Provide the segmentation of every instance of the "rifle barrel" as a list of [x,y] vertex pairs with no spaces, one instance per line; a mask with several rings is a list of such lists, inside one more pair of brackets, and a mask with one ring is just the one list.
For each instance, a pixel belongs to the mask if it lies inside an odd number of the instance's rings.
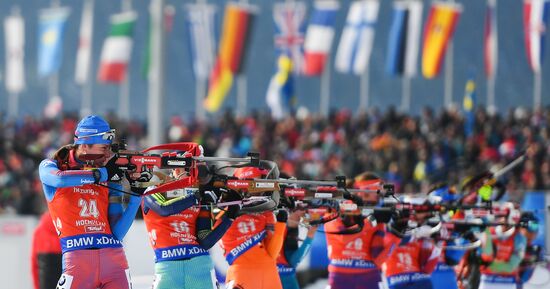
[[194,160],[203,162],[216,161],[235,162],[248,162],[252,161],[252,158],[248,157],[244,158],[240,158],[222,157],[208,157],[201,156],[197,157],[193,157]]

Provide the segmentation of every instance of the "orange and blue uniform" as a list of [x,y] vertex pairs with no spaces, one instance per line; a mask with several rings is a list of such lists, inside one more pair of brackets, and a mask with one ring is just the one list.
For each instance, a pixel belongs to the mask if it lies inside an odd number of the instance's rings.
[[328,255],[330,262],[328,269],[329,273],[329,284],[331,289],[346,288],[377,288],[381,280],[381,273],[379,269],[388,257],[392,249],[399,243],[400,239],[396,236],[385,231],[383,224],[372,225],[368,220],[364,220],[364,224],[363,228],[360,232],[352,234],[335,234],[332,232],[340,232],[346,228],[343,221],[339,218],[324,225],[327,241],[328,251]]
[[403,288],[412,289],[429,289],[433,288],[430,279],[430,275],[435,269],[440,259],[441,249],[435,245],[433,240],[427,238],[417,239],[413,237],[405,237],[402,241],[394,250],[384,265],[388,283],[390,289],[399,289]]
[[282,287],[277,271],[276,261],[282,246],[286,224],[282,222],[276,222],[273,212],[269,211],[267,212],[238,216],[221,240],[222,247],[226,259],[230,266],[227,273],[226,282],[228,288],[257,289],[281,289]]

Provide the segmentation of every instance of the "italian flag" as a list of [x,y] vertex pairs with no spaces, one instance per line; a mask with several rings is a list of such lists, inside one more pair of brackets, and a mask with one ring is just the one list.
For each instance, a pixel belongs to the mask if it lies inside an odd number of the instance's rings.
[[136,13],[132,11],[116,14],[111,17],[111,27],[109,36],[106,39],[102,49],[100,66],[98,74],[98,81],[103,82],[120,83],[125,79],[127,66],[131,55],[132,45],[132,38],[134,24],[137,17]]

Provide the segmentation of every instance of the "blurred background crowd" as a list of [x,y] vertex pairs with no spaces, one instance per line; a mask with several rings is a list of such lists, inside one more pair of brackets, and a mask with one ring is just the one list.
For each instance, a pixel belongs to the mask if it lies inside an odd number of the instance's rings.
[[[527,152],[529,158],[506,177],[506,185],[511,199],[520,199],[522,191],[550,189],[550,108],[534,111],[517,108],[501,114],[490,113],[480,108],[476,110],[473,134],[467,136],[465,129],[465,116],[453,108],[437,111],[427,108],[419,115],[407,115],[392,109],[382,112],[374,108],[365,113],[354,115],[348,110],[333,111],[327,119],[299,111],[293,116],[280,120],[272,120],[269,113],[253,112],[245,118],[237,118],[229,111],[214,120],[202,123],[173,116],[165,132],[166,142],[193,141],[203,144],[207,156],[244,156],[249,151],[258,151],[263,159],[276,160],[281,170],[299,178],[316,179],[329,179],[339,175],[351,177],[365,170],[375,171],[396,185],[397,193],[408,193],[426,192],[431,184],[442,181],[457,184],[467,176],[502,167],[530,148]],[[77,114],[68,113],[53,119],[25,117],[10,122],[0,121],[0,214],[38,215],[46,208],[37,168],[41,160],[50,155],[60,147],[73,141],[74,129],[79,119]],[[115,114],[107,114],[107,118],[113,128],[117,129],[117,139],[125,141],[130,149],[142,149],[146,147],[147,128],[143,121],[120,121]]]

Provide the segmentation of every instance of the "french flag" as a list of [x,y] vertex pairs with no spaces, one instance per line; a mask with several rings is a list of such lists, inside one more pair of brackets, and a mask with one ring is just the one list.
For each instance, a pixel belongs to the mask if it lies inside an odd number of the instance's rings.
[[487,78],[491,78],[495,75],[497,67],[498,51],[497,29],[496,8],[496,0],[488,0],[487,5],[486,15],[485,22],[484,45],[484,58],[485,70]]
[[541,69],[544,49],[544,38],[548,21],[548,14],[550,6],[549,7],[550,2],[547,0],[524,0],[524,26],[526,45],[526,49],[528,61],[531,68],[535,73],[539,73]]
[[322,74],[326,62],[329,56],[335,32],[334,27],[336,18],[336,14],[339,8],[339,1],[315,1],[314,8],[306,33],[306,37],[304,45],[304,59],[305,63],[304,70],[304,75],[309,76],[314,76]]

